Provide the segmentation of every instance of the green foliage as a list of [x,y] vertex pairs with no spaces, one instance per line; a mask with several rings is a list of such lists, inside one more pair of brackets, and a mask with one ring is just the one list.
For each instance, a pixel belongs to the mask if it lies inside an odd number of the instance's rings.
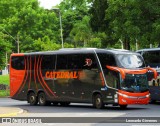
[[0,84],[10,85],[9,84],[9,75],[0,75]]
[[8,90],[0,90],[0,97],[5,97],[10,95],[10,91]]
[[9,36],[7,36],[1,32],[0,33],[0,71],[2,69],[7,65],[6,62],[5,57],[6,59],[6,53],[10,52],[11,44],[7,41],[4,39],[7,37]]
[[[70,36],[74,39],[75,43],[75,47],[77,47],[77,42],[83,42],[83,47],[86,47],[89,41],[90,41],[91,35],[91,30],[89,24],[89,18],[90,17],[86,16],[81,20],[83,21],[80,21],[74,24],[72,31],[70,32]],[[81,43],[80,45],[82,45]]]

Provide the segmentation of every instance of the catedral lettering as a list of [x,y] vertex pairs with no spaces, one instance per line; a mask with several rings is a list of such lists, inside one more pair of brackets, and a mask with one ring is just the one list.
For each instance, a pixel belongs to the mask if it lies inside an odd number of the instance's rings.
[[10,60],[10,97],[14,99],[21,100],[26,100],[31,105],[35,105],[39,104],[41,106],[48,105],[52,103],[58,105],[68,105],[73,102],[76,103],[92,103],[94,107],[99,109],[105,107],[105,105],[111,104],[115,106],[119,106],[124,109],[129,105],[134,104],[148,104],[150,100],[150,95],[148,83],[148,73],[152,71],[153,75],[152,78],[157,79],[157,74],[156,70],[145,65],[144,61],[141,55],[137,53],[125,50],[103,49],[83,48],[85,49],[63,49],[55,51],[46,52],[26,53],[12,54]]
[[76,78],[74,79],[78,78],[78,73],[76,71],[72,72],[53,72],[55,71],[51,72],[47,71],[45,75],[46,78],[59,78],[57,79],[62,78],[66,79],[65,78],[67,79],[68,78]]

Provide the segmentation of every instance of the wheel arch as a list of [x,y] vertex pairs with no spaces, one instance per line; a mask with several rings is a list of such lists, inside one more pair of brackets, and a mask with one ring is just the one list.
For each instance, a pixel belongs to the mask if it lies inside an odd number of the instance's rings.
[[32,93],[33,93],[37,96],[35,91],[31,89],[29,91],[28,89],[27,96],[27,101],[29,101],[29,94]]
[[94,100],[94,99],[97,94],[100,94],[102,96],[101,92],[97,90],[95,91],[93,91],[92,96],[92,104]]
[[46,95],[45,91],[43,90],[38,90],[37,95],[37,97],[40,93],[44,93]]

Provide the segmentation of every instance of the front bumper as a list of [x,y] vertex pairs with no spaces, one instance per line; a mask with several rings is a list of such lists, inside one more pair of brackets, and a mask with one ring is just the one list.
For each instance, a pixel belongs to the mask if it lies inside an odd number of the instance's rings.
[[150,100],[150,95],[149,91],[142,93],[132,93],[119,90],[117,93],[118,95],[118,104],[121,105],[136,104],[148,104]]

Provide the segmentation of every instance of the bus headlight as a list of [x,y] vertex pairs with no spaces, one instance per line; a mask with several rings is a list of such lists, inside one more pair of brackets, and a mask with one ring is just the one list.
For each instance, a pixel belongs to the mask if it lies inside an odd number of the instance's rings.
[[147,94],[146,97],[149,98],[150,96],[150,94]]
[[117,94],[118,94],[123,97],[128,98],[129,96],[128,95],[117,92]]

